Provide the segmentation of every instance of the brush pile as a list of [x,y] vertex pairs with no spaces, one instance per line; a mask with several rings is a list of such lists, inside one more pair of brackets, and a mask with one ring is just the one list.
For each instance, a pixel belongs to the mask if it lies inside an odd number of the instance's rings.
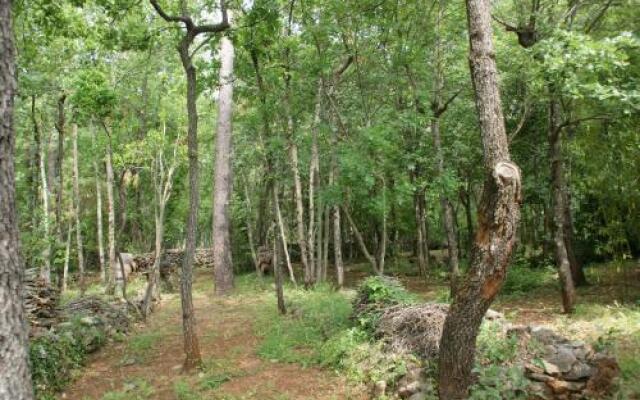
[[[183,249],[168,249],[163,253],[160,265],[162,274],[165,271],[173,272],[182,262],[184,251]],[[197,249],[194,258],[194,265],[209,267],[213,265],[213,253],[212,249],[206,248],[201,249]],[[134,259],[138,266],[139,270],[144,271],[150,270],[153,266],[155,259],[155,252],[152,252],[134,255]]]

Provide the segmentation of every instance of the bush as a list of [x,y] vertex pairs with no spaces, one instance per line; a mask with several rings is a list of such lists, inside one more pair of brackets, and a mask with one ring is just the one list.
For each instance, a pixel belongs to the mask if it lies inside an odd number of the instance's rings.
[[555,274],[555,269],[552,267],[532,268],[520,264],[516,264],[508,271],[506,279],[500,294],[509,295],[520,295],[535,289],[554,285],[556,281]]
[[51,331],[32,340],[30,344],[30,361],[32,372],[32,377],[37,398],[41,399],[46,398],[56,392],[62,390],[71,378],[71,372],[82,365],[89,353],[104,343],[106,337],[104,331],[95,326],[88,326],[79,317],[69,323],[63,324],[58,332]]

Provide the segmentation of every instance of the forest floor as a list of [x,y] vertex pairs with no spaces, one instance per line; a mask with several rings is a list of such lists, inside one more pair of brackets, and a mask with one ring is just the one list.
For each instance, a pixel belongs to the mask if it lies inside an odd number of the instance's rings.
[[[194,300],[204,367],[187,375],[180,370],[183,359],[180,300],[177,294],[165,295],[161,304],[146,325],[140,323],[129,336],[106,347],[90,358],[86,366],[59,399],[84,400],[122,400],[171,399],[184,400],[215,399],[224,400],[257,399],[287,400],[292,399],[366,399],[366,390],[328,369],[318,367],[317,346],[327,336],[318,328],[322,337],[313,337],[314,331],[294,320],[282,322],[277,316],[271,283],[249,276],[240,277],[236,295],[221,299],[213,297],[212,273],[208,270],[197,270],[194,288]],[[621,363],[624,385],[633,385],[627,393],[640,393],[640,265],[636,263],[614,264],[586,269],[591,286],[578,289],[578,304],[574,316],[562,315],[556,277],[552,270],[513,270],[493,308],[504,313],[512,323],[548,325],[565,336],[585,340],[598,346],[609,347]],[[410,291],[429,301],[448,301],[448,289],[443,275],[424,278],[406,275],[403,265],[391,264],[388,273],[398,276]],[[367,265],[352,265],[348,267],[347,284],[352,287],[368,274]],[[296,315],[295,304],[305,293],[288,287],[287,300]],[[315,300],[315,307],[327,313],[326,308],[335,305],[324,302],[322,288]],[[349,313],[347,290],[344,308],[340,305],[328,314]],[[326,320],[328,326],[337,325],[332,321]]]
[[106,347],[91,358],[76,380],[59,398],[73,400],[143,400],[147,399],[170,400],[189,400],[204,399],[237,400],[254,399],[271,400],[316,399],[322,400],[361,399],[362,390],[357,390],[334,372],[316,367],[306,367],[293,363],[283,363],[258,357],[257,350],[262,334],[254,323],[265,298],[240,289],[238,294],[222,299],[213,297],[212,275],[209,270],[198,270],[195,275],[194,294],[194,305],[204,366],[191,373],[183,373],[181,368],[183,360],[181,308],[179,294],[164,295],[162,303],[145,326],[141,324],[123,341]]

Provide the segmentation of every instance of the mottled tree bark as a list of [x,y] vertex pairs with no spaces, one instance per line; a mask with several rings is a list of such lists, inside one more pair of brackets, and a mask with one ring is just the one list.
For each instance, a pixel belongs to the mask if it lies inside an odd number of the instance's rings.
[[[103,284],[107,284],[108,277],[107,276],[107,268],[105,267],[104,252],[103,226],[102,213],[102,188],[99,170],[96,156],[92,157],[95,175],[96,193],[96,224],[97,230],[98,252],[98,257],[101,277]],[[95,132],[92,125],[92,138],[95,150]]]
[[72,226],[73,225],[69,224],[67,232],[67,236],[65,250],[65,255],[64,260],[62,277],[61,292],[64,293],[67,289],[68,273],[70,258],[71,240]]
[[74,203],[74,209],[73,207],[76,230],[76,241],[79,276],[79,282],[81,294],[83,295],[86,287],[85,282],[85,272],[82,231],[80,222],[81,206],[79,185],[78,138],[78,128],[77,124],[72,124],[73,156],[73,181]]
[[108,280],[106,288],[106,292],[110,294],[119,293],[115,288],[117,271],[115,233],[115,218],[114,195],[113,187],[114,185],[114,176],[112,160],[112,152],[110,132],[107,130],[106,125],[102,124],[107,134],[106,163],[107,191],[108,225],[108,272],[107,270]]
[[[277,229],[274,225],[273,230],[274,233],[273,238],[273,258],[274,276],[278,311],[282,315],[286,315],[286,307],[284,297],[282,278],[282,256],[283,242],[279,239],[283,238],[277,233]],[[277,192],[274,184],[272,189],[274,200],[277,198]]]
[[22,300],[22,290],[23,268],[19,252],[19,242],[15,190],[15,169],[14,160],[15,134],[13,122],[13,112],[14,100],[17,84],[16,80],[15,55],[11,17],[11,0],[0,0],[0,303],[2,310],[0,314],[0,399],[15,400],[33,400],[33,391],[28,360],[28,343],[27,326],[24,316]]
[[483,194],[479,207],[477,231],[469,271],[457,282],[452,303],[444,324],[439,357],[439,395],[442,400],[466,399],[471,382],[476,348],[476,340],[483,317],[500,289],[505,278],[509,261],[516,241],[516,232],[519,219],[519,210],[521,183],[520,170],[510,159],[499,90],[499,81],[492,36],[490,0],[466,0],[469,30],[470,48],[469,61],[483,145],[485,180]]
[[230,294],[234,286],[234,276],[232,260],[231,237],[230,230],[231,226],[230,205],[233,179],[232,172],[232,133],[234,70],[234,47],[229,37],[223,36],[221,40],[220,49],[221,66],[220,71],[220,85],[218,103],[218,114],[216,144],[214,195],[213,210],[213,243],[215,286],[215,293],[220,296]]
[[45,240],[44,248],[42,253],[43,263],[40,268],[40,275],[48,285],[51,281],[51,251],[52,247],[51,242],[51,231],[50,227],[51,223],[50,219],[50,188],[45,167],[45,161],[47,158],[45,152],[43,151],[39,158],[40,162],[41,193],[43,213],[43,221]]
[[66,127],[65,104],[67,96],[66,93],[62,93],[57,102],[58,119],[55,126],[58,133],[57,142],[57,148],[55,162],[55,168],[53,172],[54,177],[58,177],[58,181],[55,186],[54,190],[56,202],[55,209],[55,215],[58,235],[62,237],[62,200],[64,188],[63,159],[64,161],[64,140]]

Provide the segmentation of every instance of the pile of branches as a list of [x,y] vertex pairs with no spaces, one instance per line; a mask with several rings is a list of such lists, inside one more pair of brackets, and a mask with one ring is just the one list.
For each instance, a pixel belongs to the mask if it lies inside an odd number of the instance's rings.
[[37,269],[29,269],[25,271],[23,283],[23,302],[26,315],[32,328],[32,335],[39,329],[47,329],[54,325],[58,322],[59,314],[57,307],[59,299],[59,291],[41,278]]

